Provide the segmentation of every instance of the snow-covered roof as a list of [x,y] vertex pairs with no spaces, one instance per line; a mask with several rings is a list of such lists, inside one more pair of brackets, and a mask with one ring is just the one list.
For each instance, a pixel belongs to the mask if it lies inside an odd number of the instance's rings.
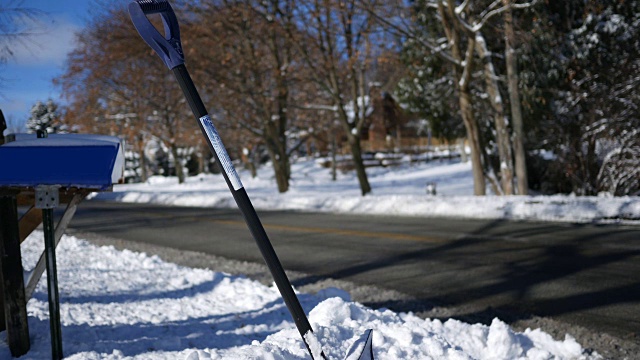
[[79,134],[52,134],[45,138],[37,138],[35,134],[17,134],[8,136],[12,141],[0,146],[0,164],[3,170],[0,174],[0,186],[9,187],[31,187],[39,185],[58,185],[62,187],[74,187],[101,190],[106,190],[122,178],[124,167],[124,156],[121,141],[116,137],[101,135]]

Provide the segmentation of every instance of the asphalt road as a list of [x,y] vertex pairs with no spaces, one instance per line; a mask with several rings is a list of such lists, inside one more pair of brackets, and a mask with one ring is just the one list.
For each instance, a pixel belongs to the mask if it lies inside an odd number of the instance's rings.
[[[318,277],[329,277],[396,290],[414,296],[422,306],[455,306],[465,310],[456,317],[464,320],[487,320],[497,312],[512,321],[534,315],[548,317],[628,339],[635,339],[640,333],[640,227],[634,226],[523,222],[318,214],[276,211],[258,211],[284,268],[313,275],[296,281],[294,286],[316,281]],[[263,262],[238,210],[169,207],[87,201],[81,204],[71,225],[74,230],[97,233],[126,240],[213,254],[239,260]]]

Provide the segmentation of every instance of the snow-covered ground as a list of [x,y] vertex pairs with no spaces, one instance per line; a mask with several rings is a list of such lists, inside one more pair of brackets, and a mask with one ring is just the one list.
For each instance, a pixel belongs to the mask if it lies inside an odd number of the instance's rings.
[[[64,236],[58,248],[58,275],[60,287],[63,348],[67,359],[185,359],[309,359],[306,350],[275,286],[268,287],[249,279],[204,269],[192,269],[165,262],[155,256],[94,246],[81,239]],[[516,332],[496,318],[490,326],[468,324],[458,321],[424,320],[409,313],[400,314],[384,309],[370,309],[349,300],[349,295],[341,290],[330,288],[315,294],[300,294],[300,299],[321,344],[330,359],[343,359],[348,349],[366,329],[374,329],[373,346],[375,359],[599,359],[599,355],[585,355],[582,346],[567,334],[565,340],[555,341],[547,333],[535,329]],[[50,357],[50,349],[46,282],[41,280],[28,306],[32,348],[22,359],[45,359]],[[23,261],[27,275],[34,266],[42,250],[43,234],[36,231],[23,244]],[[11,359],[5,341],[0,341],[0,359]]]
[[[618,222],[640,224],[640,197],[619,197],[533,196],[493,196],[479,197],[473,196],[473,184],[470,164],[457,162],[435,162],[409,165],[393,168],[371,168],[367,169],[373,192],[365,197],[361,196],[357,180],[353,173],[339,174],[337,181],[331,181],[330,170],[317,165],[314,160],[297,161],[292,167],[291,189],[285,194],[278,194],[271,168],[267,166],[260,168],[257,178],[252,179],[246,171],[240,171],[240,177],[256,209],[278,209],[413,216],[448,216],[455,217],[580,222]],[[189,178],[185,184],[178,184],[176,178],[153,177],[147,183],[115,186],[114,192],[99,194],[99,199],[185,206],[218,207],[232,207],[236,206],[221,175],[202,175]],[[437,195],[428,195],[426,191],[427,184],[435,184]]]
[[[192,269],[165,262],[155,256],[95,246],[82,239],[65,236],[58,249],[58,266],[60,286],[62,329],[65,356],[71,359],[307,359],[308,355],[277,289],[249,279],[205,269]],[[239,173],[256,208],[422,216],[454,216],[588,222],[595,221],[640,223],[640,199],[633,197],[620,198],[600,197],[581,198],[569,196],[473,197],[470,165],[453,162],[439,162],[395,168],[368,168],[373,194],[361,198],[354,174],[340,174],[337,181],[331,181],[330,171],[309,160],[294,163],[290,192],[278,195],[269,167],[263,167],[254,180],[243,170]],[[373,348],[377,359],[598,359],[598,355],[586,355],[589,344],[579,344],[569,335],[559,342],[541,330],[515,331],[497,318],[488,326],[451,320],[443,322],[381,309],[370,309],[349,300],[349,293],[330,287],[315,294],[300,294],[300,300],[329,359],[342,359],[349,348],[367,328],[374,329]],[[153,177],[147,183],[116,186],[113,192],[99,195],[98,199],[190,206],[235,207],[221,175],[201,175],[178,185],[175,178]],[[46,282],[42,280],[28,306],[32,349],[23,359],[49,358],[50,352]],[[26,277],[42,251],[42,233],[35,232],[22,246]],[[11,358],[6,343],[0,340],[0,359]],[[436,183],[437,195],[426,195],[426,183]]]

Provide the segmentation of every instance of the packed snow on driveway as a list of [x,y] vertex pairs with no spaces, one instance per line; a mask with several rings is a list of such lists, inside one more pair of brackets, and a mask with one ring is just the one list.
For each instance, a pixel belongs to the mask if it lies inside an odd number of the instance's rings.
[[[206,269],[192,269],[163,261],[158,257],[130,251],[119,251],[110,246],[98,247],[76,237],[64,236],[58,248],[58,273],[61,303],[61,318],[64,355],[69,359],[291,359],[308,359],[307,351],[275,286],[268,287],[242,276],[235,276]],[[348,294],[339,289],[329,288],[314,294],[298,294],[304,309],[327,356],[331,359],[343,359],[349,347],[368,329],[374,329],[373,346],[375,359],[598,359],[598,354],[589,354],[568,334],[564,340],[557,341],[539,328],[516,332],[497,318],[488,326],[451,320],[445,322],[420,318],[410,313],[398,313],[385,309],[371,309],[351,301]],[[50,357],[50,348],[46,281],[41,280],[28,306],[32,348],[22,359],[42,359]],[[32,270],[43,249],[43,233],[35,232],[22,245],[25,276]],[[11,359],[6,342],[0,340],[0,359]],[[0,335],[5,341],[6,331]]]

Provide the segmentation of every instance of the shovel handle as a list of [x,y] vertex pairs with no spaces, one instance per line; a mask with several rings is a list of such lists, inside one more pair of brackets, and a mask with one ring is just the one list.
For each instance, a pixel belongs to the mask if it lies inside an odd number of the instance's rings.
[[[145,42],[160,56],[168,68],[172,69],[180,65],[184,64],[184,56],[180,40],[180,34],[178,22],[175,14],[170,4],[165,0],[138,0],[130,3],[128,9],[133,23],[136,29]],[[147,17],[148,14],[160,14],[162,19],[164,30],[164,35],[160,34]]]
[[160,13],[165,11],[169,11],[170,7],[168,1],[162,0],[139,0],[135,1],[140,7],[145,14],[149,14]]
[[[199,125],[212,151],[214,158],[223,168],[223,176],[230,190],[265,261],[303,339],[309,353],[313,359],[313,352],[304,335],[312,332],[312,328],[281,264],[257,214],[241,182],[212,121],[184,64],[184,57],[180,44],[178,24],[175,14],[166,0],[137,0],[129,4],[130,16],[137,30],[148,45],[153,48],[173,72],[180,86],[193,113],[199,121]],[[165,36],[160,35],[149,21],[146,14],[160,13],[165,29]],[[322,352],[316,360],[327,359]]]

